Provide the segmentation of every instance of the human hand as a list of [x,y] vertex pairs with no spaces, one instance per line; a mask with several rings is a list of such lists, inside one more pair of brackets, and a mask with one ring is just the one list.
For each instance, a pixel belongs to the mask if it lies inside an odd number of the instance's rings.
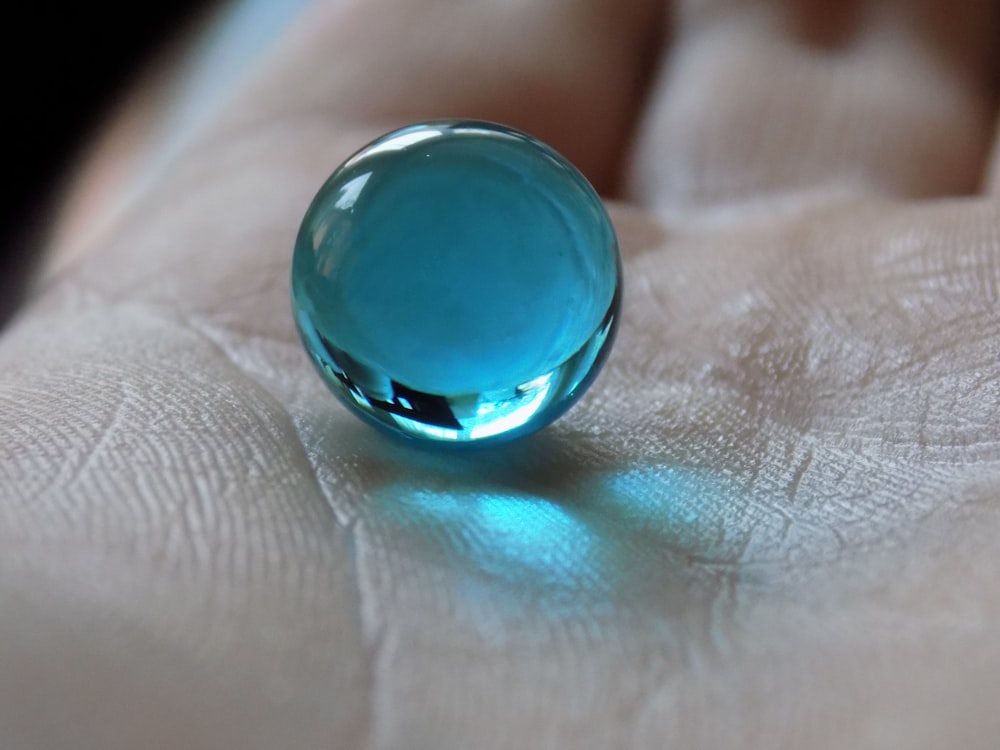
[[[372,2],[322,2],[307,10],[214,122],[88,247],[73,247],[74,222],[55,250],[53,273],[0,340],[0,735],[7,748],[111,748],[991,747],[999,735],[1000,576],[1000,212],[988,162],[996,125],[996,11],[988,2],[690,2],[670,10],[650,2]],[[615,201],[610,204],[625,255],[625,310],[615,350],[593,389],[571,413],[538,435],[505,448],[444,457],[387,440],[344,411],[310,369],[288,314],[287,275],[295,229],[309,200],[334,165],[372,137],[406,122],[452,115],[499,120],[531,132],[567,154]]]

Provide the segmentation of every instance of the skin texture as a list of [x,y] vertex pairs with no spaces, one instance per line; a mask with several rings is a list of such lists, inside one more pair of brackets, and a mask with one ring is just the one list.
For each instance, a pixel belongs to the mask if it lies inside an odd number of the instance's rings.
[[[765,748],[996,748],[1000,722],[1000,205],[998,198],[996,3],[934,0],[687,2],[375,0],[319,3],[305,10],[244,76],[236,93],[165,170],[121,206],[111,187],[65,221],[44,279],[0,340],[0,742],[4,748]],[[597,385],[571,413],[536,437],[490,452],[443,456],[386,440],[340,408],[309,367],[288,314],[289,251],[304,208],[332,167],[367,140],[403,122],[453,115],[500,120],[535,133],[574,160],[608,196],[624,253],[627,302],[617,345]],[[92,188],[100,158],[77,181],[77,196]]]

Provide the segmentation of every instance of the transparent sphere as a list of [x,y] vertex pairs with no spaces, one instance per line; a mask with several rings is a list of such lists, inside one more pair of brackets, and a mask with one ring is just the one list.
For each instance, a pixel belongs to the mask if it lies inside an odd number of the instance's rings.
[[327,180],[308,209],[297,237],[292,266],[292,309],[305,346],[330,389],[355,412],[376,425],[410,438],[456,444],[498,442],[535,431],[561,415],[588,387],[610,350],[619,315],[621,292],[620,260],[613,227],[594,189],[570,163],[539,141],[512,129],[488,122],[452,121],[413,125],[383,136],[354,155]]

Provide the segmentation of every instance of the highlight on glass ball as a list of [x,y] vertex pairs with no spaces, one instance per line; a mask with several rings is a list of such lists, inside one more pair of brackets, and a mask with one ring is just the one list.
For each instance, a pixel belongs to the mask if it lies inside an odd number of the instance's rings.
[[521,132],[494,123],[471,121],[419,123],[384,135],[353,155],[329,177],[306,212],[296,242],[292,265],[293,312],[305,347],[326,384],[350,409],[372,424],[408,439],[458,445],[486,445],[533,433],[563,414],[591,384],[610,350],[620,314],[621,266],[614,229],[596,192],[577,169],[548,146]]

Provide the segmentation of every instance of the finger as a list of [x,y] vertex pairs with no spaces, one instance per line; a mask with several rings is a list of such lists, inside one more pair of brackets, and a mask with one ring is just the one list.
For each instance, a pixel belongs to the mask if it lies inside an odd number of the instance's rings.
[[137,196],[149,187],[205,126],[217,118],[230,90],[241,83],[263,53],[283,32],[302,2],[275,3],[233,0],[212,4],[210,11],[168,42],[130,90],[126,91],[109,116],[107,123],[66,179],[65,195],[47,243],[59,251],[46,257],[46,273],[52,273],[102,240]]
[[[653,0],[631,0],[617,5],[606,2],[549,2],[516,6],[482,2],[457,6],[439,2],[361,4],[340,1],[316,5],[266,66],[249,77],[237,71],[258,69],[255,63],[293,17],[296,4],[234,2],[222,8],[160,60],[128,98],[91,153],[71,192],[53,242],[59,253],[49,264],[53,269],[92,246],[127,205],[221,108],[226,105],[225,135],[262,121],[328,118],[331,134],[347,129],[355,139],[360,123],[373,122],[371,132],[418,119],[477,116],[521,126],[564,151],[598,184],[609,188],[618,170],[618,160],[658,36],[658,24],[648,20],[660,10]],[[243,87],[238,103],[231,102],[230,91]]]
[[499,3],[486,0],[457,4],[444,0],[405,3],[394,0],[344,1],[316,5],[246,92],[246,107],[232,113],[232,128],[248,121],[305,116],[326,118],[341,127],[364,122],[392,126],[415,120],[457,116],[499,120],[532,132],[564,153],[603,189],[619,166],[620,151],[645,82],[651,47],[658,42],[660,3],[649,0],[557,0]]
[[982,183],[994,107],[992,63],[997,35],[998,9],[995,3],[882,0],[849,3],[762,1],[749,4],[720,0],[690,3],[678,15],[676,44],[661,70],[635,152],[628,180],[630,195],[680,220],[694,216],[702,209],[739,204],[750,206],[769,197],[821,196],[854,191],[876,191],[905,197],[976,192]]
[[[59,253],[53,267],[91,246],[137,190],[142,190],[225,102],[221,139],[229,139],[233,132],[274,120],[327,119],[329,140],[346,130],[354,147],[361,146],[359,128],[369,135],[409,121],[457,116],[501,120],[530,131],[565,152],[601,187],[610,188],[619,170],[619,159],[658,38],[658,3],[644,0],[615,4],[607,2],[546,2],[516,6],[484,2],[459,5],[424,0],[418,3],[354,3],[341,1],[315,4],[262,70],[253,62],[286,24],[293,5],[276,13],[268,4],[236,3],[222,10],[153,70],[130,97],[96,149],[72,193],[54,243]],[[232,103],[230,90],[242,88],[242,94]],[[321,151],[317,163],[330,167]],[[236,70],[257,70],[248,78]]]

